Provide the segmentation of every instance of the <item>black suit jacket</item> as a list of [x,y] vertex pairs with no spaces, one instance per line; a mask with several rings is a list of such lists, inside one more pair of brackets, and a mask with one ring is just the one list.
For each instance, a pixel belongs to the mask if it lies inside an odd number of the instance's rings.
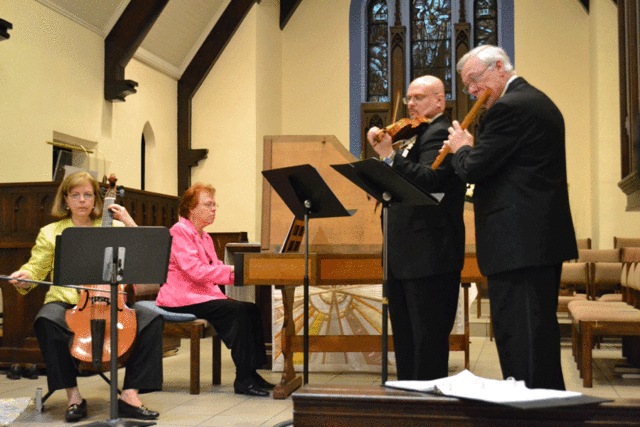
[[392,205],[389,209],[388,232],[388,260],[391,273],[398,279],[412,279],[450,272],[461,271],[464,260],[465,237],[463,216],[464,196],[467,187],[456,174],[451,165],[451,156],[448,156],[435,172],[431,167],[448,135],[449,120],[444,116],[440,116],[428,125],[418,136],[415,144],[407,153],[397,150],[392,167],[426,192],[446,194],[438,206],[414,206]]
[[574,229],[570,210],[567,185],[564,120],[561,113],[554,103],[543,93],[529,84],[522,78],[515,78],[508,87],[507,91],[486,113],[479,126],[479,132],[473,148],[466,146],[459,149],[453,157],[453,167],[465,182],[475,183],[474,200],[477,254],[480,270],[486,276],[525,267],[557,264],[578,257]]

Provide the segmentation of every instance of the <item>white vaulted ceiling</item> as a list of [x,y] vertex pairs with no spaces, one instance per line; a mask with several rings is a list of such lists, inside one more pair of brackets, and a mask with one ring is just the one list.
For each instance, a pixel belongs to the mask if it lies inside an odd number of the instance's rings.
[[[144,62],[175,78],[179,79],[198,49],[231,0],[170,0],[136,52],[135,57]],[[105,38],[109,33],[131,0],[35,0],[60,13]]]

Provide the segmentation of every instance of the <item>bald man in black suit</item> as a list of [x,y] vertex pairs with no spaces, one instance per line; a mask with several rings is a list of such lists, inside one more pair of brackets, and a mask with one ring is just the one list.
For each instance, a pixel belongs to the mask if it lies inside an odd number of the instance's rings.
[[443,114],[445,107],[444,85],[440,79],[432,76],[423,76],[413,81],[409,86],[405,100],[411,118],[427,117],[430,123],[421,125],[418,132],[405,148],[394,150],[390,136],[374,126],[368,133],[368,140],[384,161],[426,192],[445,194],[438,206],[414,206],[392,205],[389,209],[387,237],[388,247],[388,300],[394,343],[398,380],[430,380],[448,376],[449,336],[453,326],[457,309],[461,270],[463,265],[465,237],[463,217],[464,195],[467,187],[454,172],[448,158],[435,171],[430,167],[438,155],[450,123]]
[[452,164],[459,176],[467,182],[475,184],[474,201],[477,253],[480,270],[488,279],[489,296],[494,330],[503,376],[523,380],[529,388],[565,389],[560,360],[560,335],[556,312],[562,263],[578,256],[574,229],[570,210],[567,184],[564,122],[561,112],[546,95],[516,75],[507,54],[498,47],[485,45],[474,49],[461,58],[457,66],[468,93],[478,97],[487,89],[493,90],[486,104],[488,110],[480,123],[476,140],[455,121],[446,144],[454,154]]

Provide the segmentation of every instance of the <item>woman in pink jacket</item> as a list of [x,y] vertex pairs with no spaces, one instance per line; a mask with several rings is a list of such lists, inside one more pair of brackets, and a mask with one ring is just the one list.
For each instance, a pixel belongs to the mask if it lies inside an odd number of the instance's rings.
[[197,317],[209,321],[227,347],[231,349],[231,355],[236,367],[236,378],[234,382],[234,393],[255,396],[269,396],[268,390],[273,389],[273,385],[264,380],[257,372],[267,361],[260,310],[255,304],[231,299],[225,296],[218,285],[234,285],[234,267],[223,264],[216,255],[212,239],[203,229],[214,222],[216,213],[215,190],[212,186],[198,183],[189,188],[182,197],[179,210],[180,220],[170,230],[173,239],[167,281],[160,289],[156,302],[157,305],[168,311],[193,314]]

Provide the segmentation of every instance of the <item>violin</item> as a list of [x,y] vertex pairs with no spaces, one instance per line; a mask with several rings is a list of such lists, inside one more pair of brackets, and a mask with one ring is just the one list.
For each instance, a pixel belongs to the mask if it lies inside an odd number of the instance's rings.
[[[111,308],[110,285],[86,285],[93,290],[82,290],[78,304],[66,312],[66,322],[75,335],[70,349],[72,356],[80,361],[79,368],[100,371],[109,371],[111,356],[111,337],[110,330],[111,318],[110,314]],[[118,352],[117,356],[120,366],[125,363],[136,337],[137,327],[135,311],[126,306],[126,292],[118,292],[117,304]],[[110,184],[105,196],[104,203],[102,227],[111,227],[113,222],[113,213],[107,208],[114,203],[116,195],[115,187],[116,177],[112,174],[109,179]],[[119,291],[124,291],[124,285],[119,285]]]
[[394,150],[403,148],[403,142],[417,134],[422,130],[422,126],[428,124],[431,120],[424,116],[414,118],[416,119],[405,118],[395,121],[398,115],[401,96],[400,90],[397,90],[392,116],[393,123],[380,130],[373,139],[377,142],[380,142],[385,133],[392,137],[392,146]]
[[376,136],[376,140],[380,141],[382,137],[385,133],[391,136],[393,143],[392,145],[394,150],[401,148],[402,141],[406,140],[412,137],[422,131],[422,126],[430,123],[430,119],[424,116],[421,116],[414,119],[406,118],[401,119],[389,125],[380,131]]

